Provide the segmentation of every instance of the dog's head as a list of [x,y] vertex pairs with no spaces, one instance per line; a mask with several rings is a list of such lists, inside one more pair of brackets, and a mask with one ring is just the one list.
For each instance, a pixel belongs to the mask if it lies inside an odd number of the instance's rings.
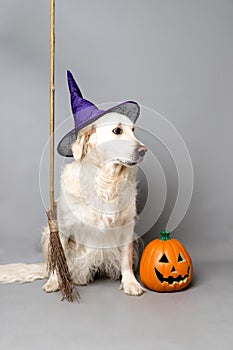
[[83,160],[87,154],[93,151],[93,153],[103,156],[104,161],[110,161],[116,164],[120,164],[126,166],[134,166],[142,161],[147,149],[142,143],[137,140],[134,134],[134,125],[128,117],[117,113],[108,113],[93,123],[82,129],[79,133],[76,141],[72,146],[72,150],[75,160]]

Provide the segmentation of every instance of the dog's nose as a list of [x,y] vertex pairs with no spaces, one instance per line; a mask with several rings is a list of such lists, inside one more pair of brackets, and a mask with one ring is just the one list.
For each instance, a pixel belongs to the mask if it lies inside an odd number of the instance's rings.
[[144,146],[140,146],[137,151],[138,151],[138,152],[140,156],[140,157],[144,157],[144,156],[148,149]]

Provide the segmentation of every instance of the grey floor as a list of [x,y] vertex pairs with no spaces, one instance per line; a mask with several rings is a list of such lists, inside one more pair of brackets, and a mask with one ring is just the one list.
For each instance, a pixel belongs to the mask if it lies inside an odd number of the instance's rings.
[[231,350],[233,346],[233,323],[232,319],[233,307],[233,274],[232,263],[200,263],[195,265],[195,276],[192,286],[184,291],[170,294],[147,291],[142,297],[130,297],[125,295],[118,289],[120,281],[98,280],[88,286],[78,288],[82,298],[80,304],[72,304],[65,301],[60,301],[61,293],[45,294],[42,290],[43,281],[38,281],[31,284],[0,285],[0,325],[0,349],[135,349],[197,349],[204,348],[219,350]]

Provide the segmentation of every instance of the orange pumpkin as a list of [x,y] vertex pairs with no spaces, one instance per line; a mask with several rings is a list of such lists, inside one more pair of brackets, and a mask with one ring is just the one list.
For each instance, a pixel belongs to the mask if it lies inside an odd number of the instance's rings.
[[162,230],[160,239],[156,239],[150,242],[146,247],[143,252],[140,263],[140,277],[143,284],[149,289],[161,292],[169,292],[182,290],[188,286],[192,279],[193,269],[191,257],[188,252],[179,240],[170,237],[170,232]]

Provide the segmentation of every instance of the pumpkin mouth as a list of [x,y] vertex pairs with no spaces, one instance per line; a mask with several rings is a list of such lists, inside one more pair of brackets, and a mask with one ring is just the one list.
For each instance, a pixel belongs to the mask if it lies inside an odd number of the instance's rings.
[[182,275],[178,275],[177,277],[170,276],[167,278],[162,275],[156,268],[155,266],[154,269],[157,277],[161,283],[166,282],[170,285],[172,285],[176,283],[181,284],[186,283],[188,279],[190,276],[190,272],[191,270],[189,265],[187,272],[187,274],[183,277]]

